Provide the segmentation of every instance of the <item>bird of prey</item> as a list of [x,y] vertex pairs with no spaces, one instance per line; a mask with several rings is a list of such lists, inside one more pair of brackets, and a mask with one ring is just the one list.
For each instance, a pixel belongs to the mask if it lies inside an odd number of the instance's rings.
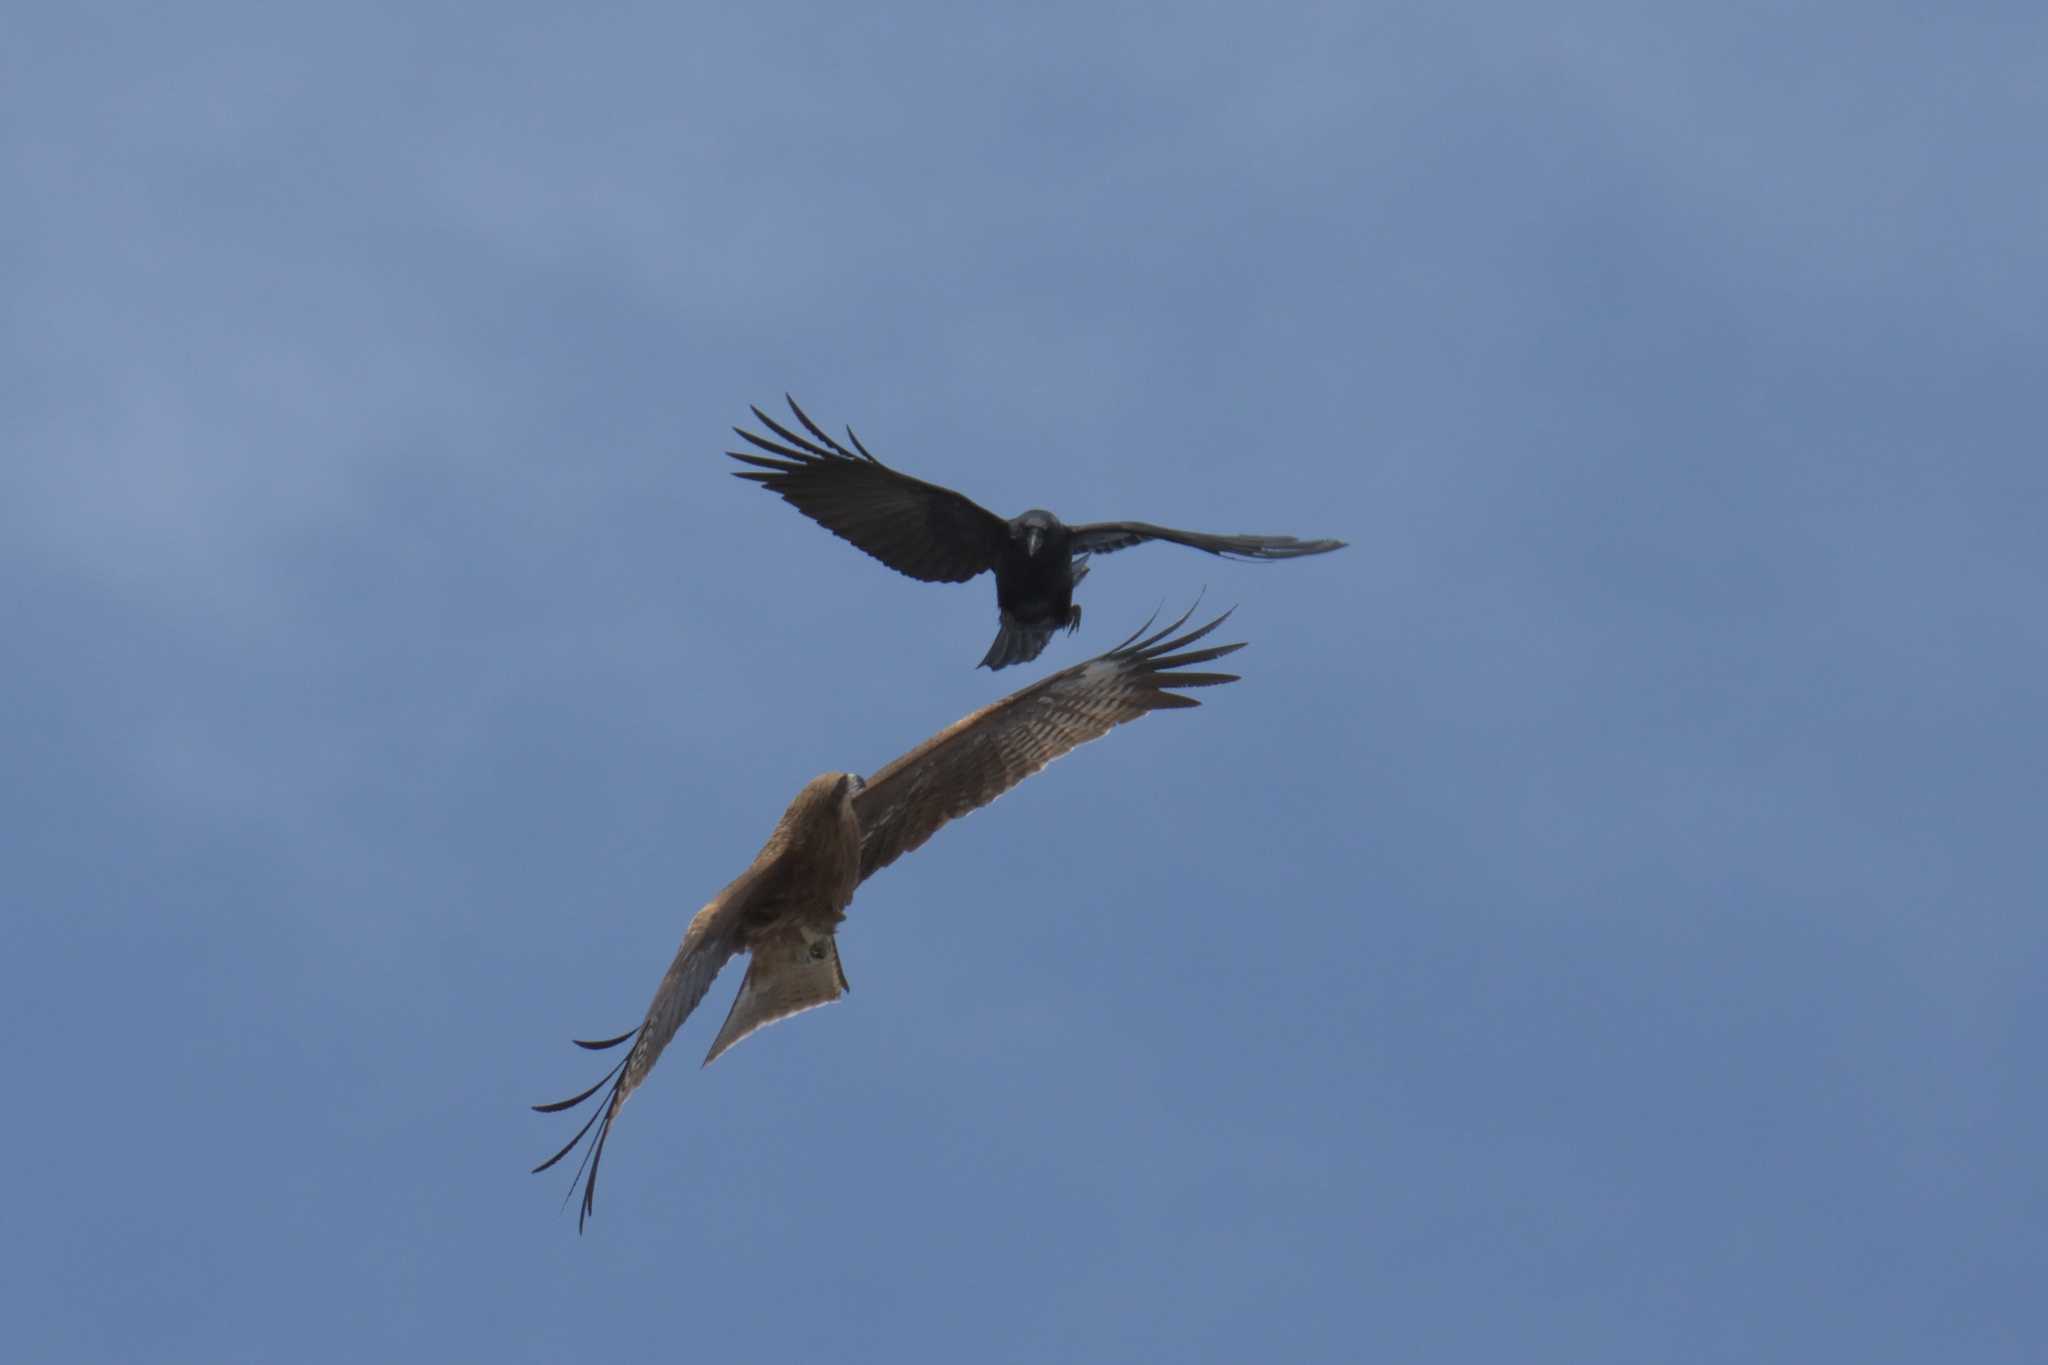
[[820,525],[899,572],[923,581],[962,582],[993,569],[1001,628],[979,665],[993,670],[1037,658],[1057,628],[1077,629],[1082,611],[1072,602],[1073,590],[1088,571],[1087,558],[1155,539],[1234,559],[1279,561],[1343,548],[1342,540],[1189,532],[1131,520],[1067,525],[1051,512],[1034,508],[1006,521],[961,494],[892,470],[870,454],[849,426],[850,450],[831,438],[786,394],[785,398],[805,435],[782,425],[754,405],[752,413],[779,441],[735,426],[734,432],[761,453],[726,452],[731,458],[753,467],[734,476],[763,484]]
[[548,1114],[574,1108],[609,1084],[609,1093],[574,1137],[534,1172],[553,1167],[597,1128],[576,1175],[584,1183],[578,1231],[593,1211],[595,1183],[604,1145],[622,1104],[644,1079],[723,966],[736,954],[749,954],[749,966],[727,1018],[712,1043],[704,1066],[753,1032],[790,1015],[835,1001],[848,990],[835,939],[859,883],[927,841],[941,826],[988,804],[1054,759],[1151,711],[1200,705],[1179,690],[1235,682],[1237,674],[1184,670],[1242,649],[1242,643],[1195,646],[1230,614],[1179,634],[1193,609],[1171,625],[1147,634],[1151,623],[1095,659],[1058,672],[965,717],[865,779],[840,771],[812,779],[790,804],[753,863],[696,914],[640,1025],[622,1036],[576,1044],[592,1051],[633,1043],[623,1059],[597,1083],[567,1100],[533,1107]]

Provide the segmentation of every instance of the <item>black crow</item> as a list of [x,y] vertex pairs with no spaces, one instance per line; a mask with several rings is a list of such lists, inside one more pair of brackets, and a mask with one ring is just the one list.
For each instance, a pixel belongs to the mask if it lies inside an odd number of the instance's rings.
[[822,526],[897,571],[923,581],[962,582],[993,568],[1001,629],[979,665],[993,670],[1037,658],[1057,628],[1077,629],[1082,610],[1072,602],[1073,589],[1088,572],[1087,557],[1158,539],[1231,558],[1250,560],[1286,559],[1337,550],[1347,542],[1332,539],[1302,540],[1288,536],[1222,535],[1183,531],[1131,520],[1068,526],[1051,512],[1035,508],[1007,521],[956,492],[895,471],[871,455],[849,427],[850,451],[831,438],[786,394],[790,408],[808,436],[788,429],[754,406],[751,411],[780,441],[735,427],[737,435],[767,455],[729,451],[731,458],[757,467],[734,476],[760,482]]

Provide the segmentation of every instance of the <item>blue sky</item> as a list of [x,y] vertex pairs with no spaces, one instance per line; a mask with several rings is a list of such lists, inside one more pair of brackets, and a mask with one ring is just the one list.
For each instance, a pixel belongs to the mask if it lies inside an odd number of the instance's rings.
[[[16,1359],[970,1359],[2036,1360],[2048,1235],[2048,930],[2041,358],[2048,346],[2048,184],[2039,7],[1460,5],[678,8],[58,6],[11,18],[0,56],[2,318],[0,885],[11,1235],[0,1242],[0,1297]],[[1236,611],[1243,682],[1081,750],[863,887],[840,939],[853,994],[696,1070],[730,980],[621,1117],[588,1236],[530,1167],[570,1131],[525,1109],[596,1078],[569,1043],[636,1022],[691,912],[750,859],[791,793],[821,770],[871,771],[946,723],[1200,593]],[[726,428],[787,391],[894,463],[996,509],[1348,538],[1342,555],[1262,568],[1151,546],[1099,562],[1081,635],[996,678],[971,668],[993,630],[992,591],[895,577],[725,472]]]

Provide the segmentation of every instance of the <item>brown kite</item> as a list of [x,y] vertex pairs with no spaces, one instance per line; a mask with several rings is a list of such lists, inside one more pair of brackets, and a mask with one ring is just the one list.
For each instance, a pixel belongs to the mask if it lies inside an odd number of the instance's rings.
[[927,841],[943,825],[988,804],[1054,759],[1152,710],[1193,707],[1198,701],[1175,690],[1232,682],[1237,674],[1173,671],[1233,653],[1242,643],[1191,647],[1221,624],[1228,614],[1178,635],[1189,616],[1148,635],[1144,628],[1101,656],[1049,676],[965,717],[865,780],[851,773],[828,773],[811,780],[792,801],[753,864],[697,912],[639,1028],[614,1038],[577,1044],[599,1051],[633,1041],[625,1058],[596,1084],[568,1100],[534,1107],[547,1114],[573,1108],[610,1084],[606,1099],[568,1144],[534,1170],[545,1172],[597,1129],[577,1174],[584,1182],[579,1231],[593,1210],[595,1182],[605,1140],[623,1102],[640,1085],[729,958],[744,953],[752,959],[730,1011],[710,1048],[705,1066],[754,1031],[799,1012],[833,1002],[848,990],[834,937],[860,882]]

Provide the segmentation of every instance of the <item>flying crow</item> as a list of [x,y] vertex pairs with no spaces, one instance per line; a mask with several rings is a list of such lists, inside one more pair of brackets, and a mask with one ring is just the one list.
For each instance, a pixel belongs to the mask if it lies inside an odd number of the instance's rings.
[[892,470],[871,455],[849,427],[850,451],[829,436],[787,395],[791,410],[807,435],[790,430],[754,406],[751,411],[780,441],[735,426],[734,432],[764,454],[727,452],[734,459],[755,467],[734,476],[762,483],[819,524],[895,570],[922,581],[961,582],[993,569],[1001,629],[980,663],[993,670],[1037,658],[1057,628],[1078,628],[1082,610],[1072,602],[1073,589],[1088,572],[1087,558],[1152,540],[1165,541],[1240,560],[1278,560],[1328,552],[1345,546],[1342,540],[1188,532],[1130,520],[1069,525],[1047,510],[1033,509],[1006,521],[958,493]]

